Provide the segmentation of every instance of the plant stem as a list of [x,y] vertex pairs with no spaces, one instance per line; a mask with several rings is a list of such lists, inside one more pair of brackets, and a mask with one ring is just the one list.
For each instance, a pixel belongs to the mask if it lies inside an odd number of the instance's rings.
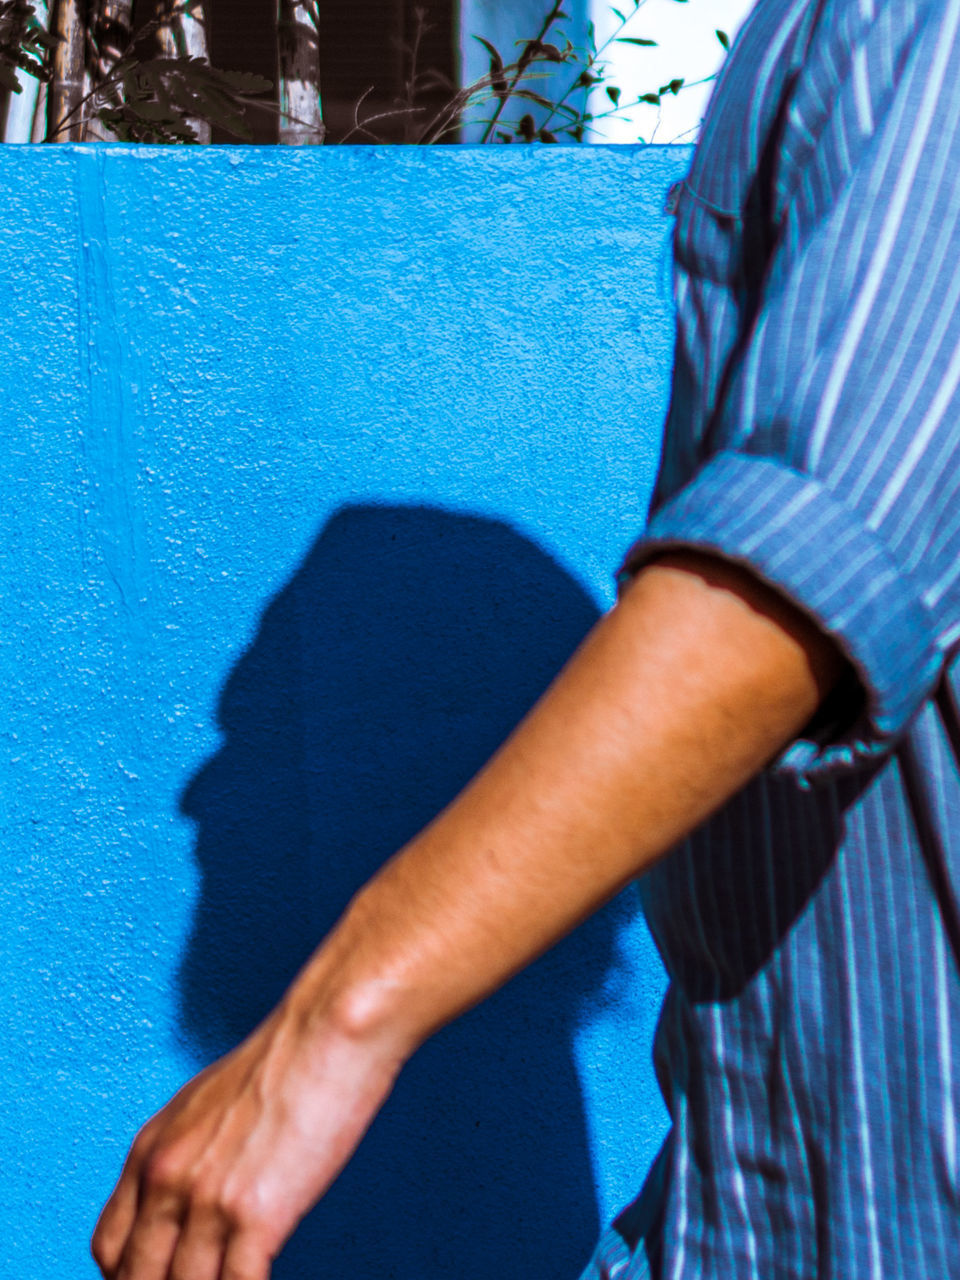
[[507,100],[516,88],[533,58],[531,47],[541,43],[561,12],[563,0],[555,0],[534,41],[528,41],[517,63],[517,70],[511,82],[499,97],[498,106],[480,140],[481,143],[486,143],[501,114]]
[[564,105],[567,99],[580,84],[584,72],[590,73],[600,58],[628,25],[636,16],[642,4],[637,4],[633,12],[625,17],[602,44],[588,55],[585,65],[563,95],[553,105],[551,112],[543,122],[542,127],[546,128],[560,107]]

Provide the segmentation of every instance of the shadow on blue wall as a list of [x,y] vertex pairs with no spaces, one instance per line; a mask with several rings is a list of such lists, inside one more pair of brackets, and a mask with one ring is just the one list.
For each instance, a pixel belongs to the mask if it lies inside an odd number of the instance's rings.
[[[180,979],[183,1030],[206,1057],[219,1055],[249,1031],[270,1008],[357,888],[463,786],[540,694],[598,617],[596,603],[546,553],[500,522],[421,507],[362,506],[342,509],[327,523],[298,572],[266,608],[255,639],[229,676],[218,707],[224,745],[189,784],[181,807],[198,825],[196,855],[202,875],[201,895]],[[549,1280],[578,1275],[599,1231],[582,1104],[571,1055],[572,1035],[583,1006],[596,997],[613,960],[615,913],[607,908],[478,1009],[437,1035],[412,1061],[348,1170],[296,1233],[274,1268],[275,1280],[312,1280],[353,1275],[372,1279]]]

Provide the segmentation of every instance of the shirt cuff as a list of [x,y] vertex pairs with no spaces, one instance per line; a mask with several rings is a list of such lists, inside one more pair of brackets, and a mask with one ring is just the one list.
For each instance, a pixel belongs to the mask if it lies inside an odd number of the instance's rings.
[[742,565],[786,597],[835,640],[852,665],[860,686],[840,688],[769,768],[795,775],[802,788],[886,755],[934,689],[942,664],[934,621],[910,575],[895,562],[882,540],[866,526],[859,514],[828,491],[821,481],[767,457],[729,451],[716,454],[685,487],[656,510],[643,537],[630,547],[616,576],[620,586],[657,552],[682,547],[714,552]]

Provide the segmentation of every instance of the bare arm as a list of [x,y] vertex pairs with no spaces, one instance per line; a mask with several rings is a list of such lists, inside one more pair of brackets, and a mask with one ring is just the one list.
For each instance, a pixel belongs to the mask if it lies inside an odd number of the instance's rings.
[[649,566],[631,585],[618,605],[599,622],[559,678],[502,748],[456,799],[367,885],[301,982],[308,1009],[320,1011],[331,997],[350,1022],[363,1027],[380,1018],[415,1045],[444,1022],[492,991],[652,864],[758,772],[808,721],[843,666],[834,646],[781,599],[727,562],[679,553]]
[[187,1085],[141,1132],[94,1235],[94,1254],[110,1280],[174,1280],[193,1275],[229,1280],[263,1280],[271,1257],[345,1164],[406,1059],[433,1031],[490,993],[655,862],[770,761],[805,725],[845,667],[834,644],[787,602],[733,564],[692,552],[675,552],[646,567],[593,630],[538,704],[464,791],[365,886],[295,981],[280,1007],[241,1046]]

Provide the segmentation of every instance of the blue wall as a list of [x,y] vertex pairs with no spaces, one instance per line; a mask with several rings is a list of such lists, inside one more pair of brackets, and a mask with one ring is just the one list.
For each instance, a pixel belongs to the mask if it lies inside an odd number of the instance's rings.
[[[688,167],[690,148],[196,149],[0,147],[0,294],[4,340],[0,488],[0,770],[0,1277],[88,1280],[87,1238],[134,1131],[193,1071],[245,1034],[267,1009],[360,882],[457,790],[522,714],[613,597],[612,570],[644,520],[667,396],[672,340],[665,188]],[[629,891],[494,999],[436,1038],[413,1063],[349,1171],[291,1242],[274,1271],[278,1280],[360,1277],[477,1280],[575,1276],[601,1225],[637,1188],[665,1127],[649,1047],[664,982]]]

